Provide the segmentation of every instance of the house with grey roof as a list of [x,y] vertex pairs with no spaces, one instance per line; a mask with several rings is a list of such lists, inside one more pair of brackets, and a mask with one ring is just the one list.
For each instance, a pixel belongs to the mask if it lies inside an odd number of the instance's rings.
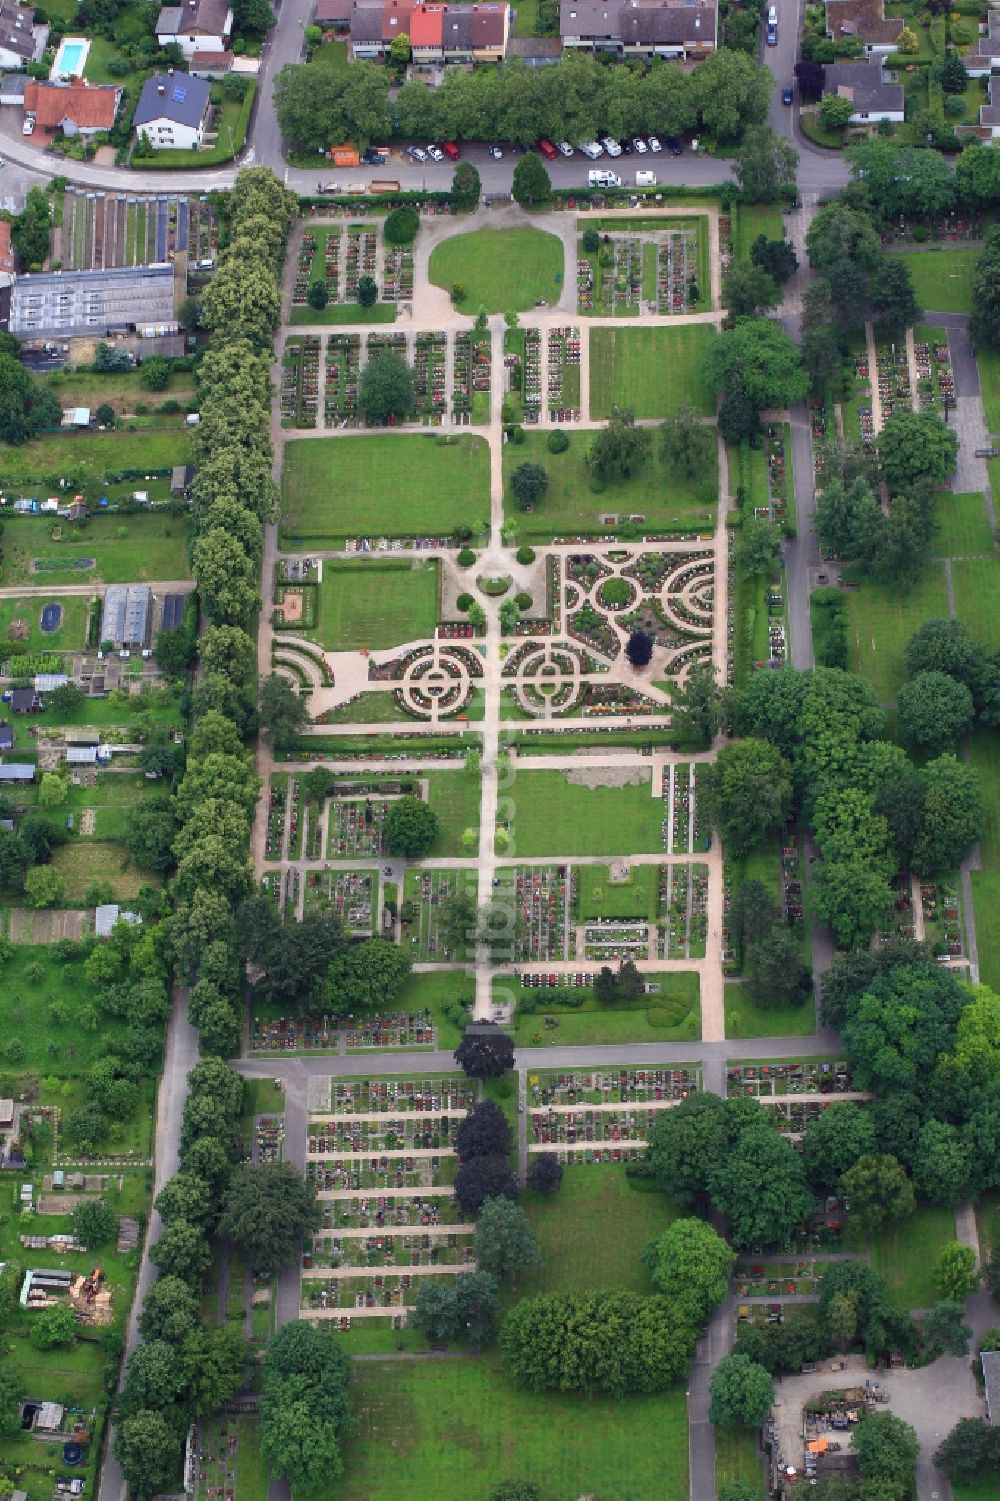
[[22,338],[80,335],[101,339],[111,334],[141,332],[147,329],[178,328],[175,311],[175,271],[170,264],[99,269],[75,271],[58,271],[18,276],[12,287],[9,320],[9,331]]
[[560,35],[565,48],[650,60],[655,57],[685,60],[703,58],[715,49],[717,34],[717,5],[710,0],[627,0],[624,4],[619,0],[560,0]]
[[137,137],[144,133],[155,149],[192,149],[203,143],[210,119],[211,85],[207,80],[185,73],[173,72],[152,76],[143,86],[133,119],[133,126]]
[[0,0],[0,69],[23,69],[34,59],[35,39],[33,30],[34,12],[32,8],[19,6],[11,0]]
[[873,57],[866,60],[839,62],[826,66],[824,95],[836,95],[850,101],[853,106],[849,124],[862,125],[881,122],[904,123],[904,90],[886,70],[881,58]]
[[189,58],[196,52],[218,51],[222,52],[228,49],[233,27],[233,11],[226,0],[185,0],[181,5],[164,7],[160,10],[155,27],[158,44],[163,47],[173,44],[179,46],[185,57]]
[[1000,139],[1000,89],[994,89],[994,85],[997,81],[995,77],[990,77],[987,87],[988,102],[980,107],[980,129],[978,133],[982,138],[995,140]]

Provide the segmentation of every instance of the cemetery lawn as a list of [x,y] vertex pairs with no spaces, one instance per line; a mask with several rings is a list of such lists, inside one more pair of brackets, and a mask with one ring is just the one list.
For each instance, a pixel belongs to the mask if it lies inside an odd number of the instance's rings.
[[737,1426],[715,1427],[716,1478],[719,1485],[740,1481],[751,1488],[753,1495],[760,1501],[765,1501],[765,1476],[763,1459],[759,1452],[754,1430]]
[[987,427],[991,434],[1000,434],[1000,351],[985,350],[977,347],[977,357]]
[[342,1501],[397,1501],[406,1494],[422,1501],[486,1501],[493,1487],[506,1476],[531,1476],[545,1496],[568,1498],[592,1491],[624,1501],[688,1501],[688,1449],[684,1392],[682,1386],[653,1397],[631,1396],[627,1402],[556,1394],[535,1395],[512,1385],[496,1356],[416,1362],[373,1361],[353,1366],[350,1396],[357,1422],[355,1434],[344,1446],[345,1476],[337,1485]]
[[675,328],[597,328],[589,330],[590,348],[590,414],[592,419],[608,418],[612,405],[631,406],[637,418],[665,417],[684,400],[707,416],[714,412],[714,398],[700,375],[700,361],[705,347],[716,335],[710,326],[695,325]]
[[[478,839],[481,793],[480,777],[460,771],[427,773],[424,778],[428,783],[428,801],[439,822],[438,835],[429,853],[433,857],[470,855],[462,846],[461,835],[466,828],[475,828]],[[474,857],[479,846],[472,852]]]
[[[501,799],[501,817],[508,802],[513,852],[525,858],[543,855],[614,855],[624,849],[632,853],[658,853],[663,849],[661,800],[652,798],[649,778],[637,785],[591,787],[569,781],[561,771],[519,771],[510,799]],[[506,853],[498,843],[498,853]]]
[[[5,585],[26,583],[35,586],[145,581],[174,582],[191,578],[188,550],[188,520],[163,514],[94,515],[83,529],[60,522],[62,541],[51,541],[52,524],[45,518],[11,519],[5,522],[0,580]],[[46,565],[40,569],[33,565],[40,561]]]
[[770,204],[746,205],[740,204],[735,207],[734,218],[738,252],[744,258],[749,259],[752,244],[757,235],[764,234],[769,240],[779,240],[784,238],[784,219],[779,206]]
[[330,651],[379,650],[433,637],[436,625],[438,600],[438,569],[436,563],[391,562],[380,558],[354,562],[325,562],[323,581],[318,587],[318,624],[313,632],[308,632]]
[[937,557],[964,558],[981,554],[994,557],[994,543],[983,494],[979,492],[952,495],[943,492],[938,499],[938,528],[933,550]]
[[[436,1029],[438,1050],[453,1051],[461,1040],[461,1029],[443,1017],[441,1007],[447,1001],[473,997],[475,987],[473,982],[461,972],[421,971],[408,976],[393,1003],[393,1008],[399,1011],[430,1009]],[[415,1054],[414,1067],[418,1066]]]
[[485,229],[449,237],[431,251],[429,266],[430,282],[449,291],[458,282],[466,288],[461,310],[474,314],[483,306],[488,313],[529,310],[541,299],[554,306],[562,293],[564,274],[564,248],[562,240],[553,234],[531,227],[503,230]]
[[601,517],[606,514],[643,514],[646,518],[645,531],[684,532],[714,529],[718,492],[717,456],[714,442],[705,475],[693,482],[667,474],[660,462],[655,435],[649,463],[631,480],[609,480],[599,494],[590,489],[590,472],[585,462],[592,436],[584,432],[566,432],[570,446],[559,455],[548,452],[546,433],[527,431],[523,445],[506,445],[503,456],[505,491],[512,471],[522,462],[540,463],[548,473],[549,485],[543,499],[532,512],[521,512],[507,492],[505,504],[505,518],[516,523],[519,540],[542,541],[560,535],[615,533],[615,526],[602,526]]
[[988,648],[994,649],[1000,645],[1000,596],[997,591],[1000,580],[1000,565],[994,556],[954,562],[952,566],[957,616],[969,627],[972,634]]
[[681,1214],[680,1210],[650,1183],[640,1179],[634,1187],[619,1164],[566,1165],[560,1190],[551,1198],[526,1188],[518,1200],[538,1238],[544,1264],[539,1270],[518,1277],[516,1292],[518,1298],[545,1292],[585,1291],[594,1288],[613,1288],[644,1293],[653,1292],[651,1280],[640,1259],[644,1247]]
[[294,440],[286,445],[282,479],[282,546],[337,546],[350,536],[449,534],[460,522],[474,525],[489,518],[489,453],[485,439],[466,434],[447,444],[438,442],[436,435],[396,434]]
[[[659,984],[659,992],[619,1004],[599,1005],[590,988],[583,989],[584,1000],[581,1008],[567,1008],[541,1003],[532,1014],[515,1013],[515,1042],[518,1047],[592,1045],[698,1040],[700,1036],[700,979],[696,972],[672,971],[656,974],[643,973],[645,981]],[[556,1027],[545,1027],[545,1015],[555,1016]],[[498,984],[506,991],[511,988],[516,999],[517,991],[502,981]],[[544,970],[544,961],[537,962]]]
[[633,866],[629,881],[614,883],[609,880],[610,868],[602,865],[594,866],[589,865],[577,867],[578,907],[580,922],[603,917],[618,918],[637,918],[650,921],[656,920],[659,903],[657,867],[651,866]]
[[982,982],[993,987],[1000,986],[1000,928],[991,915],[1000,909],[1000,745],[995,734],[983,730],[974,732],[971,738],[973,764],[981,778],[985,808],[985,825],[981,845],[981,869],[971,871],[972,890]]
[[894,586],[867,583],[847,593],[850,669],[868,679],[874,688],[876,699],[883,704],[891,703],[905,678],[903,655],[907,641],[924,621],[931,618],[945,618],[949,614],[943,567],[931,564],[922,579],[904,596]]
[[995,1501],[996,1493],[996,1477],[986,1474],[971,1480],[962,1480],[956,1479],[951,1482],[951,1486],[953,1501]]
[[922,307],[938,312],[972,313],[972,285],[977,262],[981,254],[979,250],[960,248],[954,249],[924,248],[919,250],[899,252],[910,271],[917,300]]
[[800,1006],[759,1007],[752,1001],[742,985],[727,983],[725,987],[725,1034],[729,1038],[813,1035],[816,1024],[814,999],[810,994]]
[[872,1268],[886,1279],[894,1304],[903,1309],[932,1308],[938,1297],[933,1280],[933,1264],[944,1245],[955,1239],[954,1211],[944,1207],[921,1204],[910,1218],[886,1230],[871,1240]]

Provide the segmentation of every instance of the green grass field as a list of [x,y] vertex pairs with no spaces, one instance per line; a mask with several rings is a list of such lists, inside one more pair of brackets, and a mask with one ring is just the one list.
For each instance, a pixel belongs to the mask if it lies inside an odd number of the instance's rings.
[[427,1008],[432,1012],[438,1031],[438,1046],[444,1050],[453,1050],[461,1040],[461,1029],[443,1017],[441,1009],[444,1002],[473,997],[475,988],[473,980],[458,972],[422,971],[410,974],[397,996],[394,1005],[398,1010],[415,1011]]
[[985,827],[980,846],[982,868],[971,871],[971,878],[981,978],[984,983],[995,988],[1000,986],[1000,926],[993,919],[1000,906],[1000,743],[995,733],[981,730],[974,733],[971,740],[973,764],[981,777],[985,810]]
[[958,558],[984,554],[992,557],[995,552],[992,533],[983,494],[978,492],[963,494],[942,494],[939,498],[937,512],[938,528],[933,550],[936,556]]
[[[537,1237],[543,1258],[542,1268],[518,1278],[518,1296],[606,1287],[646,1293],[654,1291],[648,1272],[640,1260],[644,1247],[682,1212],[648,1183],[633,1188],[622,1166],[610,1164],[567,1165],[560,1189],[551,1198],[526,1189],[519,1201]],[[608,1226],[614,1226],[614,1235],[608,1235]]]
[[991,648],[1000,647],[1000,597],[997,592],[1000,581],[1000,563],[994,556],[952,563],[956,610],[959,618],[967,625],[974,636]]
[[750,1488],[758,1501],[765,1501],[766,1492],[764,1460],[758,1449],[757,1438],[753,1429],[733,1426],[715,1428],[716,1478],[718,1484],[741,1482]]
[[294,326],[311,325],[351,325],[392,324],[396,322],[397,308],[395,303],[377,303],[367,309],[354,302],[345,304],[328,303],[322,310],[298,307],[291,309],[289,323]]
[[961,248],[923,248],[919,250],[900,252],[910,271],[917,299],[923,309],[935,312],[971,313],[972,309],[972,285],[980,250]]
[[447,534],[460,522],[475,526],[489,519],[489,450],[484,439],[468,435],[444,445],[433,435],[394,434],[377,436],[295,440],[286,445],[282,482],[282,543],[291,546],[335,545],[347,536],[374,535]]
[[542,500],[530,514],[519,511],[508,493],[504,510],[508,519],[516,523],[519,538],[535,541],[582,533],[615,535],[615,527],[602,524],[604,515],[643,514],[646,519],[644,530],[669,532],[712,531],[715,523],[718,493],[717,453],[713,443],[704,476],[692,482],[669,475],[661,464],[655,439],[648,464],[632,479],[605,482],[599,494],[590,489],[591,474],[585,461],[592,440],[587,433],[567,433],[569,448],[556,455],[547,449],[547,434],[528,431],[523,445],[506,445],[503,456],[505,487],[513,470],[523,462],[539,463],[546,469],[550,483]]
[[848,629],[851,669],[869,680],[880,703],[891,703],[904,679],[903,653],[907,641],[925,619],[947,617],[949,612],[943,568],[932,563],[918,584],[906,594],[901,594],[895,586],[866,583],[848,593]]
[[[0,580],[4,585],[26,583],[37,586],[66,583],[87,584],[92,582],[179,581],[192,577],[188,553],[189,522],[183,517],[132,514],[125,516],[102,515],[93,517],[83,529],[59,523],[62,540],[52,541],[53,525],[44,518],[14,519],[5,522]],[[90,559],[93,566],[82,566]]]
[[939,1206],[921,1205],[910,1218],[884,1232],[871,1242],[872,1268],[886,1278],[894,1301],[901,1309],[931,1308],[938,1299],[933,1280],[933,1263],[944,1245],[955,1239],[955,1219],[952,1210]]
[[748,259],[753,241],[758,235],[763,234],[770,240],[779,240],[784,238],[784,219],[779,204],[738,204],[734,214],[734,226],[739,254]]
[[698,325],[678,328],[596,328],[590,330],[590,413],[593,420],[608,416],[613,405],[632,407],[637,418],[664,417],[684,401],[706,415],[714,413],[714,398],[701,377],[700,363],[703,350],[715,334],[710,327]]
[[344,1445],[345,1477],[337,1484],[341,1501],[397,1501],[406,1494],[423,1501],[486,1501],[495,1485],[507,1477],[531,1477],[548,1501],[576,1501],[581,1494],[593,1493],[620,1501],[687,1501],[689,1483],[685,1399],[681,1386],[656,1397],[631,1397],[626,1401],[550,1394],[538,1397],[512,1385],[494,1356],[410,1362],[372,1361],[353,1366],[350,1396],[356,1419],[355,1435]]
[[[600,1005],[589,988],[584,991],[583,1006],[577,1009],[541,1006],[531,1014],[515,1013],[515,1040],[518,1046],[598,1046],[631,1043],[690,1041],[700,1039],[700,982],[698,973],[672,971],[645,975],[644,980],[660,985],[658,993],[640,998],[636,1001],[608,1006]],[[546,1015],[555,1016],[556,1026],[547,1027],[544,1020]],[[499,981],[497,991],[508,988],[504,981]]]
[[372,558],[360,562],[325,563],[323,580],[319,587],[319,611],[316,631],[309,632],[329,650],[341,651],[365,648],[376,650],[432,637],[437,623],[438,575],[436,564],[397,563]]
[[[14,639],[11,629],[14,622],[19,622],[16,638],[24,642],[32,653],[48,650],[78,649],[84,646],[88,616],[88,600],[82,596],[53,596],[45,598],[7,599],[0,600],[0,643]],[[55,631],[43,632],[40,623],[45,606],[56,603],[62,607],[61,623]],[[23,626],[28,627],[28,635],[24,635]]]
[[9,1026],[24,1045],[24,1056],[16,1061],[19,1068],[40,1070],[70,1076],[84,1073],[92,1060],[106,1049],[106,1044],[125,1029],[122,1021],[103,1014],[98,1028],[67,1027],[82,997],[92,999],[92,990],[84,975],[82,963],[60,963],[49,945],[17,945],[3,969],[5,1008]]
[[650,921],[656,920],[659,902],[657,869],[652,866],[637,866],[632,869],[630,881],[621,883],[610,883],[608,868],[603,866],[581,866],[578,870],[578,910],[581,922],[603,917],[622,918],[634,917]]
[[501,797],[498,817],[509,821],[512,843],[506,853],[532,857],[546,854],[575,855],[613,855],[624,850],[634,853],[656,853],[663,848],[661,829],[662,809],[660,801],[652,797],[649,778],[639,785],[590,787],[570,782],[560,771],[519,770],[508,798]]
[[54,852],[51,864],[65,880],[65,898],[72,903],[81,900],[89,886],[96,881],[107,882],[112,888],[114,901],[136,897],[143,886],[159,884],[153,876],[130,864],[120,844],[85,838],[59,848]]
[[481,784],[478,777],[462,772],[434,772],[424,774],[428,784],[428,802],[439,821],[439,833],[430,852],[432,856],[457,856],[469,853],[462,848],[461,835],[466,828],[479,829]]
[[983,402],[988,430],[993,434],[1000,434],[1000,351],[988,350],[979,347],[976,355],[980,378]]
[[810,995],[801,1006],[759,1007],[748,996],[740,984],[727,984],[725,988],[725,1031],[728,1038],[813,1035],[816,1025],[814,1000]]
[[129,470],[142,472],[188,463],[190,456],[188,437],[182,418],[159,417],[136,422],[135,428],[108,432],[57,432],[39,437],[17,447],[0,444],[0,467],[6,484],[13,485],[31,479],[58,484],[60,477],[86,490],[89,498],[97,495],[100,481],[107,475]]
[[489,313],[529,310],[540,298],[553,305],[561,295],[564,276],[564,248],[561,239],[542,230],[527,227],[506,230],[484,229],[451,237],[435,247],[430,256],[429,276],[432,283],[449,291],[458,282],[466,289],[460,310],[475,315],[482,306]]
[[972,1480],[964,1480],[954,1479],[951,1483],[951,1489],[953,1501],[996,1501],[997,1487],[997,1476],[986,1473],[979,1476]]

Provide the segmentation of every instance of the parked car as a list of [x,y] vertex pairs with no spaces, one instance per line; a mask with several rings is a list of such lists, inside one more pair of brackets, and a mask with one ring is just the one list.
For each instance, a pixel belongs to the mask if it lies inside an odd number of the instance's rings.
[[641,136],[633,139],[632,145],[636,153],[641,155],[646,154],[648,149],[646,141]]
[[29,136],[33,133],[35,125],[35,119],[33,116],[29,116],[23,121],[22,132],[23,136]]
[[362,165],[377,166],[382,166],[386,164],[388,160],[388,152],[377,148],[369,148],[361,154],[360,160]]
[[602,138],[601,143],[604,149],[610,157],[616,158],[622,155],[622,146],[613,138],[609,136]]
[[679,139],[672,137],[667,139],[667,148],[672,157],[678,157],[682,155],[683,151],[683,147]]
[[491,144],[488,149],[490,157],[496,160],[502,159],[503,153],[501,147],[496,144]]
[[596,141],[578,143],[577,149],[591,160],[595,160],[601,157],[603,153],[603,148],[601,144]]
[[444,154],[440,147],[433,143],[429,143],[426,149],[427,154],[434,162],[438,163],[444,160]]
[[657,154],[662,151],[662,147],[658,138],[654,136],[650,136],[648,139],[648,147],[650,152]]
[[558,154],[556,147],[546,138],[540,138],[537,143],[537,148],[541,155],[547,160],[555,160]]
[[782,101],[784,105],[789,106],[793,104],[793,88],[790,86],[785,86],[782,90]]
[[428,158],[427,152],[421,148],[416,146],[410,146],[407,151],[408,156],[413,160],[420,163],[426,162]]
[[442,142],[442,149],[444,153],[450,160],[455,161],[459,159],[460,155],[460,151],[457,145],[453,142],[449,141]]
[[564,158],[571,158],[574,154],[574,147],[566,141],[557,143],[557,149]]
[[778,29],[776,24],[768,23],[766,31],[766,42],[768,46],[776,46],[778,42]]

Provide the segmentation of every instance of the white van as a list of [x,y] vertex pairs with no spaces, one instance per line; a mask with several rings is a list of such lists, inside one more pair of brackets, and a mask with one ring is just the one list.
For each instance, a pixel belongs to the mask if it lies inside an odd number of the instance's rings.
[[583,154],[592,160],[598,159],[603,153],[603,149],[600,144],[595,141],[579,143],[577,149]]
[[771,26],[777,26],[778,22],[778,15],[776,5],[770,5],[767,16],[767,24]]
[[622,184],[621,178],[616,174],[607,170],[598,169],[589,171],[588,176],[588,183],[591,188],[621,188]]
[[635,174],[635,184],[637,188],[642,187],[653,187],[657,186],[657,177],[655,173],[650,171],[637,170]]

